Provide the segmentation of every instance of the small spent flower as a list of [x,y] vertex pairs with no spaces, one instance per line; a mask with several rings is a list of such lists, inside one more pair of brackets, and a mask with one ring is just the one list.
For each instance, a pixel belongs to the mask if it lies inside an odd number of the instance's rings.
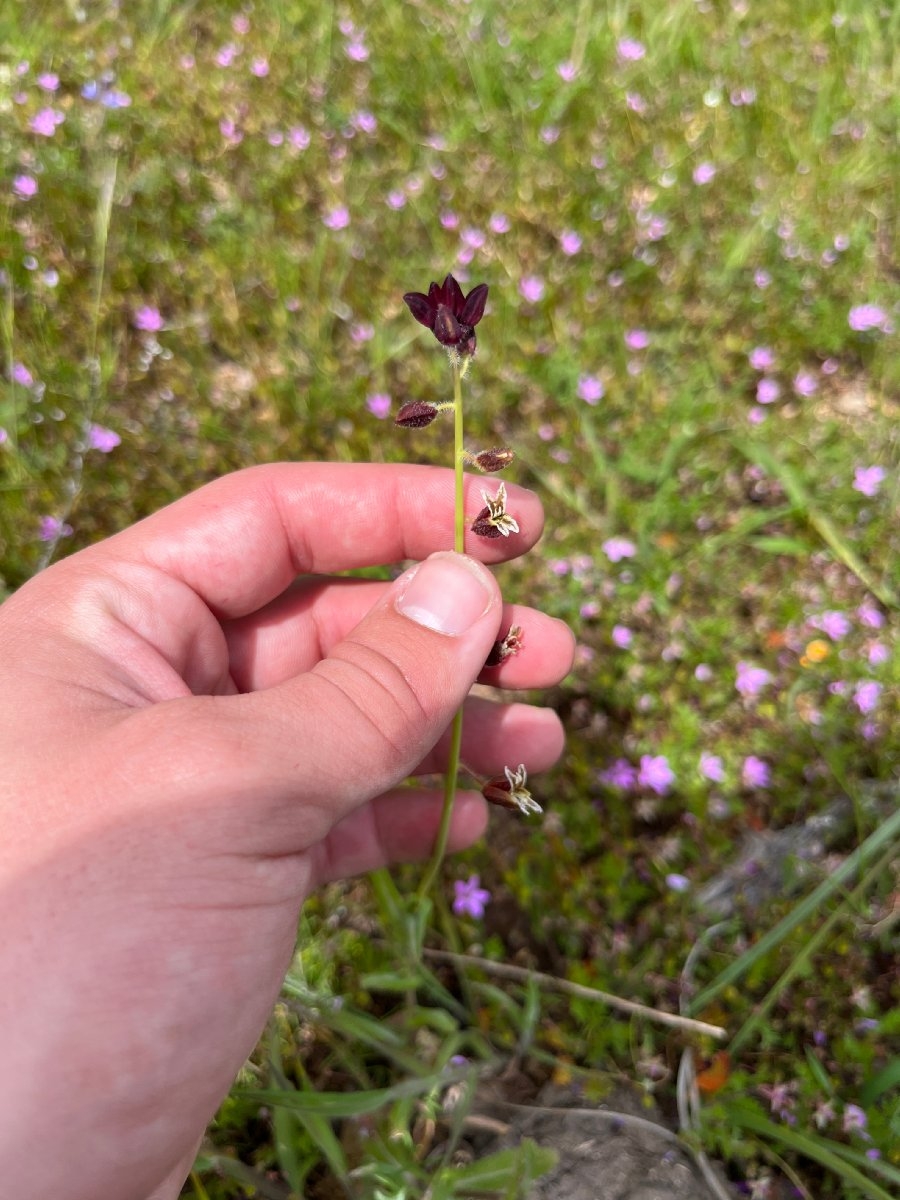
[[519,810],[524,813],[541,813],[541,807],[533,798],[527,787],[527,772],[524,764],[520,764],[514,771],[504,766],[504,778],[494,778],[487,782],[482,789],[482,793],[489,802],[502,807]]
[[421,428],[427,426],[437,417],[439,410],[438,406],[424,401],[414,401],[403,405],[400,409],[395,419],[395,424],[407,428]]
[[519,526],[514,517],[506,511],[506,485],[501,482],[498,487],[497,495],[492,498],[482,490],[482,497],[486,506],[480,511],[471,527],[472,531],[479,536],[494,539],[500,536],[507,537],[512,533],[519,533]]
[[524,634],[521,626],[513,624],[504,636],[495,642],[485,662],[485,668],[493,668],[498,667],[509,658],[519,653],[524,643]]
[[475,327],[483,317],[489,286],[483,283],[478,285],[465,296],[453,274],[448,274],[442,285],[431,281],[427,294],[412,292],[406,293],[403,298],[414,318],[431,331],[441,344],[454,350],[464,357],[471,357],[476,351]]

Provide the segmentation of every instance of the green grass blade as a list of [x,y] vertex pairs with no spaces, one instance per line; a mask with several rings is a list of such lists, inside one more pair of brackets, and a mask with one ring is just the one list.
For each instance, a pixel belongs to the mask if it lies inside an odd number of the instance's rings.
[[721,973],[713,982],[696,996],[689,1006],[689,1013],[694,1015],[702,1011],[728,987],[747,973],[754,963],[778,945],[799,925],[817,913],[825,903],[869,862],[900,838],[900,808],[872,832],[860,847],[850,854],[841,865],[772,929]]

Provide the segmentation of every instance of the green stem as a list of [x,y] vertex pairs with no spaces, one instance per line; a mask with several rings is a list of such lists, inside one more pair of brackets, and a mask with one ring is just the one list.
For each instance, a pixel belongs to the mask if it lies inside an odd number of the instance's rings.
[[[451,729],[448,764],[445,775],[443,808],[439,827],[431,860],[418,893],[420,899],[424,898],[430,891],[436,879],[446,852],[457,785],[462,737],[463,713],[461,707],[454,716]],[[458,553],[465,552],[464,466],[464,430],[461,380],[462,376],[458,360],[454,357],[452,362],[454,393],[454,481],[455,485],[454,524],[454,550]]]

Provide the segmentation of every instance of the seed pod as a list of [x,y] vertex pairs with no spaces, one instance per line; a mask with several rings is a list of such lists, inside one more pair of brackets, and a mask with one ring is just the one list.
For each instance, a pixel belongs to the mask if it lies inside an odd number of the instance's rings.
[[421,428],[430,424],[438,414],[438,409],[428,402],[414,401],[402,406],[395,419],[395,424],[407,428]]
[[485,473],[492,473],[500,471],[509,466],[515,458],[515,453],[508,447],[499,447],[481,451],[473,456],[474,464]]

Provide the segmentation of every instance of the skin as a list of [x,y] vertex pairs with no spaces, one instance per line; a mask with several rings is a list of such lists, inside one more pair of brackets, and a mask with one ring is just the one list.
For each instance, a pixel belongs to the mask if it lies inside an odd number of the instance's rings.
[[[440,790],[397,788],[408,777],[442,770],[451,715],[466,700],[463,760],[481,778],[523,761],[531,772],[549,767],[561,753],[564,737],[555,713],[523,704],[495,704],[466,697],[476,679],[511,688],[543,687],[560,680],[572,664],[573,638],[566,626],[534,610],[503,604],[494,576],[482,567],[524,554],[540,536],[543,515],[536,496],[510,484],[508,504],[522,531],[505,539],[470,539],[470,559],[445,553],[391,583],[332,578],[336,571],[425,558],[446,546],[452,525],[452,473],[429,467],[283,463],[228,475],[117,535],[50,567],[0,606],[0,1055],[7,1084],[0,1099],[0,1158],[4,1191],[19,1198],[177,1197],[202,1133],[263,1029],[293,951],[303,898],[322,884],[391,863],[427,857],[440,820]],[[449,848],[460,849],[483,835],[488,817],[480,794],[458,794]],[[466,632],[439,632],[417,619],[436,573],[436,607],[473,618]],[[493,641],[514,622],[526,629],[523,653],[480,675]],[[479,510],[484,479],[467,480],[467,512]],[[458,581],[463,599],[447,605]]]

